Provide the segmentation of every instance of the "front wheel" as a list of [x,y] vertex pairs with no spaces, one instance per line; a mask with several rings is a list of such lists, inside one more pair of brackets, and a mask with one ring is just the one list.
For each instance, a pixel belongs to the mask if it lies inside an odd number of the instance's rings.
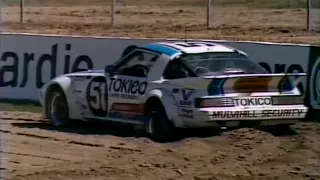
[[56,88],[52,90],[48,96],[48,98],[46,106],[46,110],[48,118],[53,126],[59,127],[68,125],[70,123],[69,114],[69,110],[67,101],[63,91],[57,88]]
[[174,137],[174,132],[175,128],[173,122],[169,120],[163,107],[161,104],[157,104],[151,106],[148,111],[149,119],[146,129],[147,129],[147,133],[151,136],[152,139],[159,142],[166,142],[172,140]]

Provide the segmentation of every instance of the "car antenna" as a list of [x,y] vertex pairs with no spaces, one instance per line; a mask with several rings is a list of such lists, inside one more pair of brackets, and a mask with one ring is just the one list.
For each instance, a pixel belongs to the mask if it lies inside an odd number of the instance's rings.
[[185,34],[184,41],[187,42],[187,25],[185,23],[184,28],[185,33],[183,34]]

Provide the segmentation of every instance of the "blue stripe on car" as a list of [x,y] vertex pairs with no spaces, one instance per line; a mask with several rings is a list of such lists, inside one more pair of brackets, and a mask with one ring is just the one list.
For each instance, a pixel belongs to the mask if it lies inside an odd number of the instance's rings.
[[145,48],[155,51],[165,54],[169,56],[172,56],[176,54],[181,53],[181,52],[175,49],[164,45],[156,44],[150,44],[145,47]]
[[223,88],[224,82],[225,84],[226,79],[222,78],[224,79],[213,79],[209,84],[207,88],[208,94],[209,95],[220,95],[224,94]]
[[282,79],[278,87],[279,91],[292,91],[295,87],[290,80],[289,77],[284,77],[286,78]]

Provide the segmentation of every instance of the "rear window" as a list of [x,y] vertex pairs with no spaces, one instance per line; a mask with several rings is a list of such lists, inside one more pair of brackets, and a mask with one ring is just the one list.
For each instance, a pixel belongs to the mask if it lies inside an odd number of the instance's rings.
[[205,75],[215,73],[221,74],[236,73],[242,73],[251,74],[256,73],[263,74],[268,72],[257,63],[250,60],[246,55],[234,52],[227,52],[225,53],[207,53],[191,54],[187,54],[182,57],[182,61],[186,63],[193,71],[199,75]]

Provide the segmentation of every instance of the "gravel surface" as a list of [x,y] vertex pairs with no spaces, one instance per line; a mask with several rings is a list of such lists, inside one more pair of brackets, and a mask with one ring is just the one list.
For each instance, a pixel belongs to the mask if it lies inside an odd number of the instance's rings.
[[173,179],[194,180],[212,180],[221,179],[225,180],[274,179],[288,179],[292,180],[305,179],[320,179],[320,125],[316,123],[301,123],[292,126],[290,130],[281,133],[247,128],[225,131],[218,135],[204,136],[197,137],[198,132],[185,133],[185,137],[175,142],[161,144],[152,141],[137,131],[133,131],[129,128],[104,125],[79,123],[72,128],[64,129],[55,129],[44,119],[39,114],[33,113],[11,112],[1,112],[1,136],[3,140],[1,155],[4,162],[4,175],[7,179],[24,180],[45,180],[50,179],[69,180],[73,179],[84,180],[116,179],[127,180]]

